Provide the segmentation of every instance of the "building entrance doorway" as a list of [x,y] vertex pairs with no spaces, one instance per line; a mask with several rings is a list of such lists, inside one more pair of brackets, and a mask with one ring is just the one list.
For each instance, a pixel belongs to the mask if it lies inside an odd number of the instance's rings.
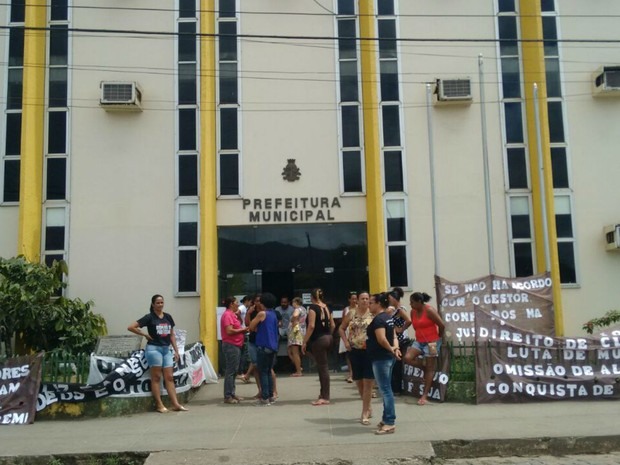
[[333,309],[344,308],[349,291],[357,291],[368,288],[368,262],[366,228],[366,223],[342,223],[336,224],[271,225],[259,226],[222,226],[218,228],[219,284],[219,300],[228,295],[239,296],[261,292],[272,292],[278,300],[282,295],[303,297],[306,303],[312,288],[322,287],[328,305]]

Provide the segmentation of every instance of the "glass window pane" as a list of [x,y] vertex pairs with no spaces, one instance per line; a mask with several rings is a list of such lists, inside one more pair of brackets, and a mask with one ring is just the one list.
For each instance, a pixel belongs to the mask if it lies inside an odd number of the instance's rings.
[[356,28],[356,21],[353,19],[338,20],[338,37],[339,59],[355,59],[357,55]]
[[569,188],[568,168],[567,163],[566,148],[562,147],[551,147],[551,161],[552,167],[553,187],[556,188]]
[[237,27],[236,22],[219,22],[219,61],[237,61]]
[[6,116],[6,124],[5,145],[6,155],[20,155],[21,139],[21,113],[8,113]]
[[23,80],[22,75],[22,68],[16,69],[9,69],[8,74],[7,102],[7,109],[22,109],[22,84]]
[[569,196],[556,196],[554,199],[555,216],[557,235],[560,238],[573,238],[572,220],[570,200]]
[[50,33],[50,65],[66,65],[68,61],[68,30],[66,24],[61,26],[51,26]]
[[360,147],[360,140],[359,109],[357,105],[341,106],[343,139],[343,147]]
[[377,9],[378,15],[394,15],[394,0],[378,0],[377,3]]
[[238,96],[237,63],[234,62],[230,63],[220,63],[220,78],[219,82],[220,88],[220,103],[227,104],[234,104],[238,103]]
[[383,144],[385,147],[396,146],[400,146],[400,129],[399,106],[395,105],[383,105],[382,110],[383,136]]
[[386,200],[387,238],[388,242],[402,241],[406,241],[405,207],[405,202],[402,200]]
[[60,68],[49,68],[49,107],[67,107],[67,67],[62,67]]
[[381,77],[381,82],[380,86],[381,90],[381,101],[399,101],[398,71],[398,64],[396,60],[380,61]]
[[361,153],[358,151],[346,151],[342,153],[343,165],[344,192],[362,192],[362,170]]
[[546,68],[546,74],[547,96],[550,97],[561,97],[561,84],[560,79],[559,58],[548,58],[545,60]]
[[530,225],[530,219],[529,215],[515,215],[511,215],[512,235],[514,239],[527,239],[531,238]]
[[394,286],[404,287],[408,287],[407,257],[406,252],[406,246],[389,246],[389,261],[390,283],[390,287],[396,287]]
[[197,196],[198,194],[197,156],[194,154],[189,155],[179,155],[178,159],[179,167],[178,169],[179,173],[179,196]]
[[554,0],[541,0],[541,11],[555,11],[555,9]]
[[178,94],[179,104],[192,104],[196,103],[197,86],[196,85],[196,65],[193,63],[178,64],[179,73],[178,80]]
[[506,139],[507,143],[523,143],[523,127],[521,103],[516,102],[504,103],[506,124]]
[[15,67],[23,66],[24,40],[24,28],[11,27],[9,35],[9,67],[17,66]]
[[178,246],[194,246],[198,245],[198,208],[196,204],[181,204],[179,207],[179,219],[178,242]]
[[25,21],[25,6],[26,0],[13,0],[10,2],[11,6],[11,10],[10,21],[12,22],[21,23]]
[[220,111],[220,147],[222,150],[231,149],[237,149],[238,145],[237,108],[222,108]]
[[498,19],[498,26],[500,42],[500,56],[518,56],[517,27],[516,17],[512,16],[500,16]]
[[354,0],[338,0],[338,14],[343,15],[350,15],[355,14],[355,7]]
[[66,153],[66,112],[62,111],[48,112],[48,121],[49,125],[48,136],[48,153],[53,154],[57,154]]
[[179,17],[184,18],[192,18],[196,16],[196,0],[179,0]]
[[389,20],[379,20],[378,23],[379,47],[379,54],[380,58],[397,58],[396,26],[396,21],[391,19]]
[[519,98],[521,94],[519,60],[517,57],[501,58],[502,68],[502,82],[503,98]]
[[560,276],[561,283],[566,284],[576,283],[576,270],[574,248],[574,244],[571,242],[557,242],[558,249]]
[[548,102],[548,114],[549,122],[550,142],[565,142],[564,135],[563,117],[562,108],[562,102]]
[[357,61],[340,61],[340,98],[342,102],[355,102],[359,101],[358,92],[358,78]]
[[530,276],[533,275],[532,245],[532,244],[528,242],[526,243],[517,243],[513,244],[514,255],[515,265],[515,276],[518,277]]
[[559,56],[557,37],[557,30],[556,21],[555,17],[551,16],[543,16],[542,19],[543,30],[544,46],[544,52],[545,56]]
[[235,17],[236,0],[219,0],[219,17]]
[[404,181],[402,161],[402,155],[400,151],[386,151],[384,154],[385,192],[400,192],[404,191]]
[[20,177],[20,160],[11,160],[13,159],[4,161],[3,199],[3,202],[15,202],[19,201]]
[[[63,255],[61,254],[46,254],[44,258],[44,262],[48,267],[52,266],[54,261],[58,262],[64,259]],[[62,291],[62,288],[58,290]]]
[[528,175],[525,150],[524,148],[509,148],[507,151],[508,175],[509,179],[509,188],[511,189],[528,188]]
[[239,165],[238,154],[222,154],[220,157],[220,195],[239,195]]
[[498,0],[498,11],[501,12],[515,12],[515,0]]
[[49,200],[62,200],[66,198],[66,158],[47,158],[47,167],[46,198]]
[[64,250],[65,226],[47,226],[45,229],[45,250]]
[[181,109],[179,112],[179,150],[196,150],[196,109]]
[[194,62],[197,60],[196,49],[196,22],[179,22],[178,49],[178,61],[183,62],[187,61]]
[[68,14],[68,0],[51,0],[51,17],[50,15],[52,21],[57,21],[66,20],[68,17],[67,12]]
[[197,251],[193,250],[179,250],[178,291],[181,292],[195,292],[197,288],[196,283],[197,272],[196,268],[197,256]]

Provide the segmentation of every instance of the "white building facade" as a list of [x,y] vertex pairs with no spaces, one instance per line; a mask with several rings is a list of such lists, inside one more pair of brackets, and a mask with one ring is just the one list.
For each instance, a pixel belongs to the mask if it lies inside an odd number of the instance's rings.
[[292,297],[321,286],[334,307],[344,304],[348,291],[366,289],[376,292],[393,287],[433,294],[435,273],[455,282],[493,273],[503,276],[526,276],[549,270],[553,279],[558,333],[578,335],[584,322],[616,307],[620,297],[620,253],[610,249],[619,238],[604,234],[604,227],[620,223],[617,183],[620,110],[620,59],[617,54],[620,5],[616,1],[540,0],[411,1],[397,0],[200,0],[101,2],[86,0],[11,0],[0,8],[3,95],[0,106],[0,257],[23,254],[35,261],[66,260],[69,266],[67,296],[95,300],[95,310],[105,316],[111,334],[118,334],[148,310],[151,295],[161,293],[179,328],[188,329],[188,340],[200,340],[215,351],[216,307],[224,296],[268,292]]

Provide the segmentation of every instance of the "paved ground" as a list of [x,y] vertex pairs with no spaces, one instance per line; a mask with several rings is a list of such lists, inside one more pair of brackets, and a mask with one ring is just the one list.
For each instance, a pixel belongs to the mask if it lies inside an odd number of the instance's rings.
[[[278,377],[279,400],[274,406],[255,408],[250,400],[237,405],[222,404],[222,384],[203,386],[188,404],[189,412],[161,414],[150,412],[112,418],[96,418],[68,421],[40,421],[28,426],[0,426],[0,457],[96,453],[153,452],[147,461],[148,465],[266,464],[337,463],[358,465],[388,463],[427,463],[432,457],[455,458],[473,456],[548,455],[620,451],[620,401],[538,403],[511,405],[470,405],[447,403],[418,407],[412,397],[397,398],[397,432],[387,436],[374,436],[372,427],[359,424],[361,404],[354,386],[345,382],[340,374],[332,376],[332,405],[312,407],[309,402],[317,397],[320,390],[316,374],[298,378]],[[534,461],[506,462],[453,461],[454,465],[501,463],[510,464],[547,463]],[[256,393],[256,386],[239,384],[238,395],[249,398]],[[374,423],[381,418],[381,399],[373,399]],[[599,464],[620,463],[617,454],[606,462],[590,462]],[[552,463],[591,463],[561,461]]]
[[620,464],[620,454],[615,453],[611,454],[591,455],[575,455],[556,457],[551,456],[533,457],[512,457],[506,458],[496,457],[492,457],[473,459],[458,459],[442,461],[441,463],[445,465],[616,465]]

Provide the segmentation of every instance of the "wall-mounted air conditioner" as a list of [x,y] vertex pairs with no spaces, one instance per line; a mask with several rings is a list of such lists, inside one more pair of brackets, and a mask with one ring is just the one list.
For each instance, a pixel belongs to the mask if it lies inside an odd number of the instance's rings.
[[142,111],[141,103],[142,93],[139,85],[135,82],[102,81],[100,85],[101,94],[100,99],[100,106],[106,110],[115,111]]
[[437,79],[435,93],[436,98],[435,103],[439,105],[444,104],[471,104],[472,100],[471,87],[471,80],[468,78],[459,78],[455,79]]
[[620,65],[601,66],[592,75],[592,87],[593,96],[598,97],[620,97]]
[[620,251],[620,224],[616,224],[614,225],[609,225],[604,227],[604,231],[606,246],[606,250],[611,251]]

